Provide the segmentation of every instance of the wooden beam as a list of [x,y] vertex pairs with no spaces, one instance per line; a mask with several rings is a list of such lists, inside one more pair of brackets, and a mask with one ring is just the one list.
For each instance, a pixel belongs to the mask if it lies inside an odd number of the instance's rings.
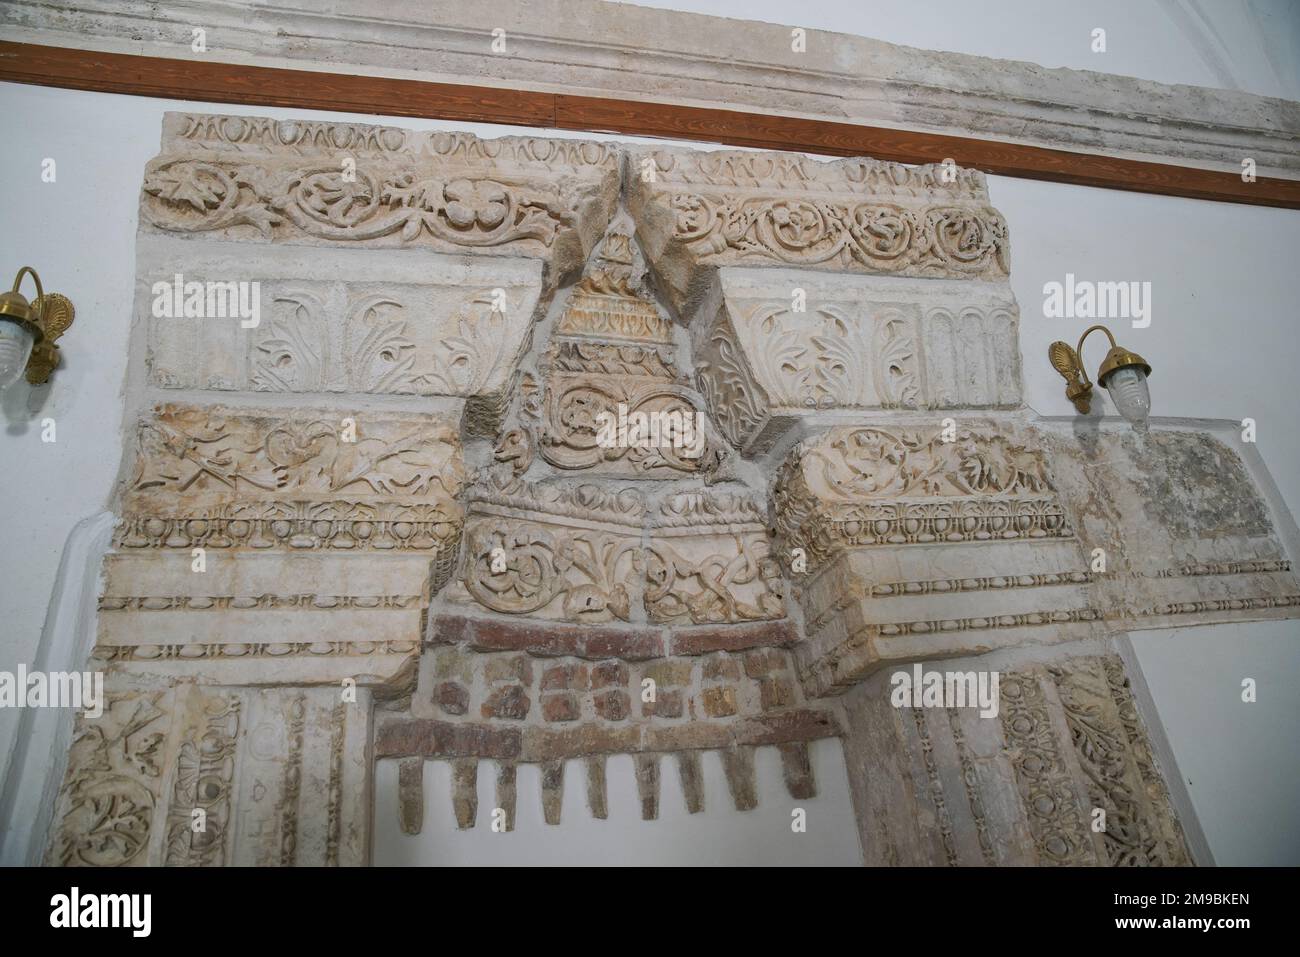
[[0,41],[0,80],[81,90],[188,100],[441,119],[677,139],[838,156],[860,155],[909,164],[939,162],[945,159],[992,174],[1079,185],[1237,203],[1300,209],[1300,181],[1272,178],[1244,182],[1239,174],[971,138],[778,115],[460,84],[113,53]]

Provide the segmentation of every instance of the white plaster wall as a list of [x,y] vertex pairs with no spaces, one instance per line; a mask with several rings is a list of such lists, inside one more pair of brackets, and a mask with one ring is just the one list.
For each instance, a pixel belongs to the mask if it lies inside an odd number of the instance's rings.
[[[121,390],[133,286],[137,198],[143,164],[156,153],[164,110],[193,110],[291,117],[304,111],[132,98],[2,84],[0,111],[23,131],[0,154],[0,199],[8,228],[0,234],[0,266],[11,272],[26,263],[38,268],[50,289],[70,295],[79,313],[51,389],[16,387],[0,399],[0,553],[0,671],[33,661],[62,547],[72,526],[107,504],[121,451]],[[1070,414],[1061,381],[1045,362],[1046,344],[1056,338],[1076,339],[1086,322],[1042,317],[1042,285],[1072,272],[1080,279],[1152,281],[1154,314],[1150,328],[1123,332],[1119,339],[1151,360],[1154,415],[1257,419],[1260,451],[1293,513],[1300,513],[1300,432],[1294,426],[1297,306],[1300,296],[1300,213],[995,178],[990,192],[1012,228],[1012,282],[1021,305],[1027,403],[1046,415]],[[1172,18],[1163,3],[1098,2],[1079,15],[1072,4],[1016,0],[1001,16],[957,0],[932,0],[924,6],[880,3],[807,3],[798,8],[806,26],[872,35],[895,42],[1135,75],[1167,82],[1192,82],[1300,98],[1299,7],[1285,3],[1179,4]],[[1248,666],[1280,689],[1300,687],[1300,622],[1139,633],[1134,644],[1215,857],[1223,863],[1300,863],[1299,783],[1276,767],[1293,759],[1298,713],[1293,696],[1247,713],[1239,702],[1239,671]],[[778,0],[736,5],[682,0],[661,6],[787,22],[792,8]],[[467,129],[489,137],[528,130],[328,113],[322,117],[432,129]],[[9,770],[17,713],[0,710],[0,778]],[[1087,50],[1087,30],[1106,26],[1111,50],[1104,58]],[[758,812],[737,817],[735,840],[769,826]],[[58,182],[41,182],[41,160],[49,156],[58,162]],[[1172,24],[1201,16],[1200,42]],[[41,443],[41,419],[56,421],[57,442]],[[1100,362],[1099,343],[1089,342],[1088,364]],[[790,861],[788,852],[773,844],[772,862]],[[654,841],[673,840],[666,831],[648,831]],[[665,801],[675,783],[665,774]]]
[[[1297,758],[1296,734],[1300,713],[1300,624],[1293,620],[1133,633],[1130,637],[1142,671],[1165,725],[1179,770],[1217,864],[1225,866],[1295,866],[1300,860],[1300,762]],[[1252,704],[1242,701],[1244,679],[1254,680],[1256,699]]]

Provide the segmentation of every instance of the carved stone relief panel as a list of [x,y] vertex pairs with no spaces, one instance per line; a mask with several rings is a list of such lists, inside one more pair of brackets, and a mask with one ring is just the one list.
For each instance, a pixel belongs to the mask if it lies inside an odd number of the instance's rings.
[[1050,452],[1073,523],[1089,556],[1104,559],[1104,571],[1094,575],[1095,600],[1120,627],[1178,625],[1216,621],[1295,617],[1300,611],[1300,586],[1290,558],[1279,542],[1270,510],[1239,456],[1214,436],[1202,432],[1154,430],[1143,437],[1114,427],[1080,435],[1056,423],[1042,423],[1043,445]]
[[638,235],[674,308],[684,315],[702,298],[710,269],[727,265],[783,265],[810,269],[920,277],[1003,279],[1008,275],[1009,251],[1006,223],[989,204],[983,174],[963,169],[948,183],[937,166],[908,167],[859,158],[821,162],[796,154],[660,149],[629,150],[632,170],[644,171],[629,182],[629,207],[636,218]]
[[[281,393],[331,393],[470,397],[487,406],[505,405],[513,372],[527,346],[542,282],[542,266],[534,260],[500,259],[493,264],[427,253],[330,249],[310,251],[277,246],[250,254],[246,245],[220,243],[180,244],[146,235],[140,242],[142,280],[138,302],[148,329],[148,383],[159,388]],[[254,285],[258,312],[252,319],[210,314],[205,297],[207,286],[234,279]]]
[[842,690],[886,663],[976,653],[1023,643],[1050,644],[1127,629],[1139,620],[1149,627],[1217,620],[1294,616],[1300,594],[1289,560],[1277,541],[1265,503],[1256,494],[1237,456],[1204,433],[1151,432],[1142,449],[1129,431],[1102,431],[1090,445],[1063,438],[1047,424],[963,419],[945,442],[942,428],[837,427],[796,445],[778,472],[772,494],[783,562],[798,549],[807,574],[792,576],[801,596],[808,642],[801,654],[805,682],[824,693]]
[[463,508],[458,500],[465,478],[457,432],[445,420],[425,415],[162,405],[140,419],[135,429],[130,474],[121,497],[122,518],[108,562],[99,633],[100,655],[136,672],[180,676],[197,667],[218,680],[259,684],[306,678],[391,677],[418,651],[419,626],[430,596],[450,577],[461,530]]
[[1016,303],[1006,283],[837,276],[817,277],[791,270],[720,269],[721,308],[712,327],[697,331],[696,367],[698,384],[727,439],[747,453],[763,452],[801,419],[826,420],[870,409],[1010,408],[1021,403]]
[[538,440],[540,457],[557,468],[640,478],[680,478],[717,468],[716,446],[687,380],[679,370],[672,329],[653,303],[634,295],[626,278],[608,269],[598,269],[578,283],[554,331],[540,370],[546,377]]
[[105,714],[100,719],[80,718],[56,814],[49,863],[70,866],[356,865],[366,863],[369,825],[367,748],[370,736],[370,693],[363,689],[345,701],[336,687],[263,689],[202,687],[186,683],[162,690],[134,689],[109,676],[118,689],[109,693]]
[[[1183,866],[1191,863],[1183,834],[1135,707],[1121,660],[1115,654],[1063,657],[1052,664],[1015,666],[1000,673],[998,714],[983,715],[972,707],[893,707],[888,672],[863,684],[845,697],[845,750],[867,865],[942,866],[1034,865]],[[1104,812],[1105,831],[1092,829],[1099,812]],[[967,673],[977,666],[967,662],[959,669]]]
[[[94,664],[107,672],[106,714],[79,722],[48,851],[51,862],[88,865],[357,864],[367,861],[371,760],[399,759],[403,828],[421,829],[424,761],[451,762],[456,823],[474,827],[485,760],[513,827],[519,763],[541,766],[544,819],[559,824],[567,760],[581,759],[592,814],[607,815],[606,755],[633,754],[642,817],[655,819],[669,754],[690,811],[703,808],[701,751],[721,751],[735,810],[755,807],[754,748],[777,746],[792,797],[815,794],[808,742],[844,734],[867,860],[894,863],[1173,863],[1186,859],[1180,832],[1117,660],[1073,657],[1065,643],[1143,622],[1295,615],[1300,591],[1249,476],[1232,454],[1198,432],[1081,438],[1020,411],[1017,309],[1006,280],[1007,235],[978,174],[774,154],[635,151],[573,140],[497,139],[349,124],[170,114],[142,192],[128,428],[113,549],[105,563]],[[954,710],[894,709],[877,694],[890,666],[996,652],[1026,644],[1062,646],[1005,675],[999,720]],[[697,456],[672,443],[601,442],[600,419],[619,412],[688,416],[704,440]],[[257,282],[260,317],[185,316],[186,283]],[[1085,827],[1092,806],[1106,807],[1115,830],[1100,838]],[[174,308],[154,310],[158,282]]]
[[165,119],[161,154],[146,166],[141,205],[141,228],[145,231],[247,242],[285,242],[314,245],[359,244],[389,248],[419,246],[445,252],[471,251],[546,259],[556,277],[578,268],[603,230],[616,203],[619,155],[610,145],[585,141],[511,137],[484,141],[465,133],[423,132],[357,124],[212,115],[169,113]]
[[164,404],[139,419],[133,434],[130,477],[120,499],[125,521],[118,543],[127,548],[191,546],[314,549],[440,549],[455,541],[461,512],[457,499],[466,478],[454,424],[435,416],[404,413],[353,414],[319,409],[265,410],[231,407]]
[[652,622],[687,622],[699,624],[784,618],[784,579],[778,562],[770,554],[764,512],[745,496],[726,492],[684,492],[667,497],[650,518],[650,537],[646,555],[646,590],[644,600],[648,618]]
[[[801,593],[808,642],[801,656],[805,681],[823,693],[842,690],[888,662],[967,654],[1030,641],[1053,643],[1095,634],[1101,615],[1088,603],[1088,569],[1060,500],[1053,475],[1032,431],[1003,421],[964,420],[960,427],[906,424],[834,428],[796,446],[779,469],[773,487],[774,516],[783,559]],[[800,572],[794,571],[792,557],[798,554]]]
[[460,578],[465,592],[455,589],[447,597],[471,599],[491,611],[573,621],[629,620],[637,588],[637,571],[641,566],[641,528],[646,504],[633,490],[611,490],[595,485],[531,484],[517,479],[499,484],[478,485],[470,492]]

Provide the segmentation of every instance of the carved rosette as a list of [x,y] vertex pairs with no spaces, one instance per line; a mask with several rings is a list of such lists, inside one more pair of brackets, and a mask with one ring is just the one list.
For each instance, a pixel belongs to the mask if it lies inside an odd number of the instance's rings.
[[1009,249],[1006,222],[989,204],[981,175],[970,171],[950,184],[935,174],[936,167],[909,168],[861,159],[823,162],[785,155],[659,149],[632,152],[633,168],[650,171],[632,180],[629,202],[639,231],[676,309],[699,297],[709,269],[730,265],[764,264],[917,277],[1003,279],[1008,275]]
[[469,134],[419,133],[363,125],[169,113],[164,125],[163,152],[147,166],[141,201],[142,222],[158,231],[244,241],[401,246],[419,245],[446,252],[483,251],[548,259],[557,276],[580,264],[604,228],[614,207],[617,185],[617,152],[603,144],[510,137],[484,142]]

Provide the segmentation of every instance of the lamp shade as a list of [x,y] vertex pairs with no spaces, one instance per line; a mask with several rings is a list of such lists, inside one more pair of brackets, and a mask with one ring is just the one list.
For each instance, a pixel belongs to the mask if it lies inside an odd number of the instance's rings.
[[1106,378],[1104,383],[1118,412],[1128,421],[1135,432],[1145,434],[1148,430],[1148,418],[1150,410],[1150,397],[1146,370],[1137,364],[1122,367],[1110,373]]
[[21,377],[28,363],[35,341],[35,336],[29,326],[0,316],[0,392],[8,388]]

